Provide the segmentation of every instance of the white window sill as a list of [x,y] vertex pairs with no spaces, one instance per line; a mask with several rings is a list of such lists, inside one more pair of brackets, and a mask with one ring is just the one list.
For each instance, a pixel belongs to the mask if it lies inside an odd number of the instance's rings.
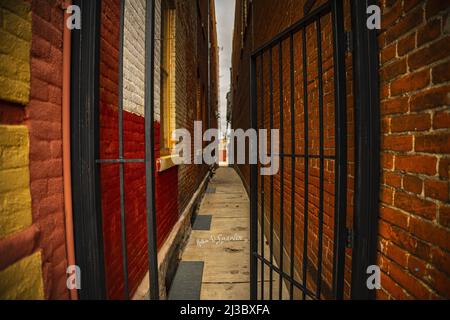
[[178,166],[179,165],[175,164],[175,159],[178,159],[179,157],[180,156],[173,155],[169,156],[161,157],[161,158],[157,160],[157,171],[161,173],[162,172],[166,171],[176,166]]

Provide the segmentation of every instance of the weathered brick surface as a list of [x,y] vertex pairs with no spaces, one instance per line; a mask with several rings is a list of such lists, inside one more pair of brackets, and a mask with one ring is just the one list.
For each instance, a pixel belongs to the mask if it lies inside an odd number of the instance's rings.
[[31,23],[31,4],[27,1],[4,0],[0,2],[0,99],[17,103],[24,105],[29,102],[30,86],[30,59],[31,37],[32,30]]
[[[138,21],[144,18],[144,1],[130,2],[125,10],[124,87],[124,144],[125,158],[144,158],[145,145],[144,110],[143,64],[144,52],[142,40],[143,34],[142,24],[132,22],[134,16]],[[190,1],[177,1],[175,35],[176,50],[175,55],[175,109],[172,114],[178,128],[190,128],[193,133],[194,110],[192,106],[196,105],[196,97],[195,82],[190,81],[197,77],[197,65],[205,85],[207,68],[198,57],[192,44],[196,43],[198,34],[197,7]],[[118,155],[118,61],[119,31],[117,27],[120,21],[120,9],[118,0],[105,0],[102,8],[101,73],[100,77],[101,89],[101,116],[100,123],[101,133],[100,154],[103,159],[116,159]],[[130,293],[131,297],[148,270],[145,198],[145,168],[142,164],[126,165],[125,172],[125,194],[128,270]],[[119,165],[106,165],[101,167],[102,210],[103,214],[103,232],[105,247],[106,271],[108,297],[114,299],[123,299],[123,274],[120,211]],[[179,166],[156,174],[156,200],[158,249],[162,246],[167,237],[204,177],[206,167],[202,166]],[[155,26],[155,154],[156,159],[160,158],[160,64],[161,2],[157,0]],[[205,41],[201,40],[204,50],[207,48]],[[201,8],[207,8],[204,2]]]
[[[257,48],[302,17],[304,1],[285,1],[281,3],[262,1],[255,3],[248,9],[250,18],[247,27],[242,29],[242,15],[243,1],[238,1],[235,29],[232,84],[233,96],[233,127],[246,129],[250,126],[248,109],[249,101],[249,53]],[[305,154],[304,100],[303,95],[304,84],[303,77],[302,32],[294,35],[294,124],[295,144],[292,145],[291,101],[289,39],[282,42],[282,67],[280,71],[278,45],[272,48],[273,92],[273,129],[281,129],[280,115],[282,110],[284,133],[280,132],[283,143],[281,147],[285,154]],[[303,236],[304,225],[305,163],[303,158],[296,158],[294,166],[291,157],[286,157],[283,162],[284,170],[273,177],[273,222],[275,235],[274,246],[279,246],[281,230],[279,221],[283,215],[284,249],[287,253],[284,257],[284,268],[290,272],[291,246],[291,219],[294,214],[294,275],[297,281],[302,281],[303,253],[304,243]],[[320,189],[319,178],[320,164],[318,159],[310,159],[308,163],[308,200],[307,283],[310,290],[315,291],[317,281],[319,249],[318,230],[319,197]],[[322,55],[324,99],[324,150],[326,155],[333,156],[335,152],[334,125],[334,101],[331,15],[321,18],[322,34]],[[326,298],[331,296],[333,264],[334,220],[334,160],[324,160],[324,212],[322,266],[322,295]],[[319,155],[319,127],[317,33],[315,26],[311,25],[306,28],[308,92],[308,149],[310,155]],[[263,63],[258,59],[257,73],[259,78],[262,65],[263,75],[263,88],[257,83],[259,111],[264,100],[264,119],[259,115],[258,121],[263,123],[263,128],[270,128],[270,51],[263,54]],[[353,196],[353,185],[353,130],[349,130],[348,141],[349,146],[348,207],[348,225],[352,224]],[[271,177],[264,177],[264,208],[266,223],[266,238],[270,239],[269,225],[271,208]],[[345,293],[348,298],[350,291],[351,265],[351,251],[347,250],[345,282]],[[248,187],[249,181],[249,166],[236,166]],[[291,208],[292,198],[291,172],[295,172],[294,213]],[[348,107],[348,127],[353,128],[352,105]],[[352,95],[351,82],[349,82],[347,93],[350,101]],[[283,95],[280,108],[280,79],[282,83]],[[347,57],[348,69],[351,73],[351,58]],[[280,258],[279,248],[274,251],[275,257]],[[345,24],[349,25],[349,15],[347,11]],[[299,297],[300,292],[296,290],[293,295]],[[251,29],[259,31],[252,36]],[[283,179],[283,190],[281,190],[281,179]]]
[[[62,126],[61,122],[62,86],[62,50],[63,28],[63,12],[61,8],[61,1],[52,1],[41,0],[27,2],[31,4],[31,34],[21,33],[19,37],[28,37],[31,42],[31,50],[29,54],[30,86],[29,101],[24,108],[20,106],[2,101],[0,104],[1,124],[20,124],[28,126],[29,138],[29,186],[31,197],[32,226],[15,237],[16,252],[28,255],[35,253],[34,257],[42,261],[41,265],[44,293],[44,297],[48,299],[65,299],[69,297],[66,285],[66,272],[67,262],[66,258],[63,198],[62,157]],[[14,263],[26,257],[14,254]],[[3,44],[20,44],[20,41],[1,42]],[[10,5],[14,1],[2,1],[2,4]],[[9,10],[14,14],[20,16],[20,12]],[[21,28],[15,30],[20,33]]]
[[146,4],[144,0],[126,1],[125,6],[124,37],[124,64],[123,68],[124,80],[124,110],[143,116],[144,116],[145,82],[145,12]]
[[[177,1],[177,10],[176,35],[177,39],[176,66],[176,128],[186,128],[194,137],[194,121],[202,121],[204,130],[208,129],[207,124],[207,63],[208,59],[207,34],[207,0],[201,0],[198,13],[196,6],[189,1]],[[178,179],[179,191],[178,201],[180,213],[184,211],[203,179],[208,169],[206,166],[192,165],[184,165],[179,167],[179,175]],[[217,127],[217,121],[215,115],[218,109],[218,57],[215,21],[211,20],[211,48],[212,53],[211,62],[211,127]],[[214,19],[214,1],[211,1],[211,17]],[[191,157],[194,159],[194,152]]]
[[[119,45],[120,29],[116,26],[120,25],[120,0],[110,0],[103,3],[102,10],[100,84],[101,99],[100,118],[100,158],[105,159],[117,159],[119,155],[118,105],[119,101]],[[124,54],[124,95],[123,128],[124,154],[125,158],[135,159],[144,158],[145,147],[144,142],[143,93],[141,73],[134,73],[137,67],[142,71],[139,60],[138,45],[132,37],[139,37],[142,30],[137,30],[135,25],[131,22],[132,15],[141,17],[146,14],[142,7],[136,8],[129,2],[126,8],[125,21]],[[126,216],[126,239],[128,278],[131,297],[148,269],[146,225],[145,194],[145,169],[143,164],[130,164],[124,168],[124,196]],[[100,167],[104,249],[105,259],[107,296],[110,299],[124,299],[124,282],[121,231],[121,213],[119,169],[119,165],[104,165]]]
[[[441,1],[423,1],[382,1],[382,29],[378,36],[380,49],[381,143],[381,167],[379,238],[378,260],[383,273],[382,280],[383,289],[377,292],[379,299],[422,298],[449,298],[450,269],[448,264],[450,236],[448,227],[449,195],[449,98],[449,7]],[[243,0],[235,2],[237,8],[233,49],[233,127],[247,129],[249,125],[249,53],[301,18],[304,1],[254,1],[249,26],[245,29],[242,22]],[[322,21],[322,33],[325,128],[325,152],[332,155],[334,151],[333,75],[330,44],[328,36],[332,33],[326,16]],[[318,141],[316,30],[313,26],[306,28],[307,36],[309,153],[317,153]],[[333,237],[334,177],[333,165],[325,160],[324,247],[324,291],[331,280],[327,266]],[[308,272],[314,275],[317,257],[318,161],[311,160],[309,166],[309,217],[308,244],[310,260]],[[302,34],[294,36],[295,101],[296,153],[304,153],[303,94],[301,39]],[[354,175],[352,66],[351,55],[346,56],[347,73],[348,131],[348,226],[352,225]],[[288,40],[282,43],[283,79],[284,148],[291,153],[291,139]],[[298,239],[303,239],[304,172],[303,159],[295,162],[296,180],[295,210]],[[291,160],[284,160],[284,241],[289,252],[290,230],[290,217]],[[278,45],[273,48],[274,104],[274,128],[280,128],[280,103],[278,49]],[[269,53],[264,54],[264,127],[269,128]],[[274,219],[275,235],[280,236],[280,174],[274,177]],[[346,249],[345,296],[349,298],[351,282],[351,250]],[[266,216],[270,213],[270,178],[264,178],[265,192],[264,205]],[[303,242],[299,240],[295,245],[296,271],[301,267]],[[249,166],[236,166],[248,187]],[[345,29],[350,31],[349,1],[345,1]],[[308,278],[308,287],[314,289],[314,283]],[[257,105],[261,105],[260,94]]]
[[[69,297],[66,285],[66,257],[63,194],[62,157],[62,61],[63,13],[61,1],[37,0],[31,2],[32,20],[30,100],[25,110],[12,102],[0,101],[1,124],[16,125],[27,125],[29,132],[29,172],[33,225],[16,236],[18,252],[25,255],[41,251],[42,274],[45,298],[54,299],[65,299]],[[176,127],[186,127],[192,131],[194,119],[206,119],[206,53],[207,45],[205,40],[207,19],[206,10],[206,1],[200,1],[199,10],[194,2],[177,0],[177,54],[176,77],[180,79],[176,84]],[[116,159],[118,154],[117,108],[118,104],[119,0],[104,0],[102,6],[100,80],[100,112],[101,158]],[[144,136],[142,64],[142,24],[135,25],[127,23],[125,41],[124,139],[125,157],[130,158],[144,158]],[[147,271],[145,188],[145,171],[142,165],[128,165],[125,170],[125,195],[128,262],[130,290],[132,294]],[[101,167],[104,245],[105,250],[108,298],[123,298],[123,279],[120,232],[120,203],[117,165]],[[181,166],[157,174],[156,185],[158,232],[158,246],[162,245],[203,178],[207,168],[203,166]],[[160,70],[160,20],[161,2],[157,0],[156,48],[155,71],[155,139],[159,142],[160,100],[159,88]],[[210,21],[213,32],[213,50],[212,69],[213,81],[211,94],[213,103],[211,125],[216,127],[218,69],[217,60],[218,55],[214,21]],[[128,22],[137,17],[144,22],[142,2],[130,2],[127,10],[131,13]],[[10,238],[0,245],[10,250]],[[11,263],[15,263],[24,257],[15,254]],[[159,143],[155,147],[155,154],[159,157]],[[203,96],[197,94],[199,87],[203,87]]]
[[28,227],[32,224],[30,187],[29,174],[29,141],[28,130],[26,126],[10,126],[0,125],[0,181],[3,181],[0,185],[0,240],[9,236]]
[[17,262],[5,269],[0,271],[0,298],[3,300],[40,300],[44,298],[44,286],[42,278],[42,272],[41,253],[37,251],[36,253]]
[[[445,214],[449,201],[448,162],[445,161],[450,152],[448,132],[450,127],[447,120],[449,101],[449,95],[447,71],[450,33],[446,27],[449,19],[448,6],[438,1],[397,1],[391,4],[384,0],[382,9],[384,24],[379,39],[382,70],[388,70],[400,62],[407,64],[400,73],[381,79],[381,86],[387,90],[381,101],[384,126],[382,130],[383,156],[389,156],[395,165],[382,164],[383,188],[391,194],[390,199],[382,198],[380,221],[380,246],[379,259],[386,282],[379,297],[390,298],[449,298],[450,270],[449,265],[435,258],[437,251],[442,259],[449,259],[450,230],[445,222]],[[395,182],[386,178],[394,174],[398,177]],[[388,62],[382,57],[388,54],[392,57]],[[399,248],[394,253],[393,247]],[[442,211],[444,219],[440,219]]]
[[[30,102],[27,108],[27,118],[26,122],[30,131],[30,172],[33,218],[39,225],[41,232],[41,237],[39,245],[42,249],[43,274],[46,299],[68,299],[68,293],[66,285],[66,259],[62,169],[62,126],[61,122],[62,88],[62,50],[63,28],[63,14],[60,1],[32,1],[32,14],[33,33],[31,59],[31,87]],[[47,50],[44,54],[39,48],[47,45]],[[42,92],[48,92],[48,96],[41,96]]]

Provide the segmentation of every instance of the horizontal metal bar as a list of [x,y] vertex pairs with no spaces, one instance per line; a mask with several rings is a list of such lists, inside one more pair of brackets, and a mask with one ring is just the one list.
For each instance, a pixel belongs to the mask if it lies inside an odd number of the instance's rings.
[[331,7],[329,1],[328,1],[316,9],[293,25],[282,32],[270,41],[257,49],[253,51],[252,56],[254,57],[260,54],[269,48],[273,47],[273,46],[289,37],[291,33],[294,33],[312,23],[316,20],[327,14],[331,12]]
[[318,155],[313,155],[295,154],[275,154],[272,156],[278,156],[284,158],[304,158],[319,159],[323,159],[334,160],[336,159],[335,156],[330,156],[322,155],[324,156]]
[[317,300],[314,293],[307,289],[300,283],[284,272],[281,272],[279,268],[266,259],[263,259],[259,254],[255,253],[254,254],[258,260],[265,264],[274,271],[279,274],[288,281],[293,284],[304,293],[309,296],[312,300]]
[[137,163],[145,163],[145,159],[104,159],[100,160],[96,160],[96,163],[99,164],[118,164]]

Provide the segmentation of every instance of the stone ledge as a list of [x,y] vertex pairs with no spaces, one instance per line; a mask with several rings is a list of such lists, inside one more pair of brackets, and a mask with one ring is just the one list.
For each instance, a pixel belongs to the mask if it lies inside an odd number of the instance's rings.
[[[171,233],[158,253],[159,278],[160,298],[162,300],[167,300],[168,290],[166,283],[170,283],[175,273],[179,261],[191,232],[191,219],[193,214],[196,210],[209,180],[211,176],[211,172],[208,172],[193,197],[176,224],[173,228]],[[148,271],[137,290],[132,300],[149,300],[149,275]]]

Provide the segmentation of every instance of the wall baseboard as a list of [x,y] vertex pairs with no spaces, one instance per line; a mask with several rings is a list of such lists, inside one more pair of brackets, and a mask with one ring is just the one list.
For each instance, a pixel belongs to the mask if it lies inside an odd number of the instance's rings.
[[[205,176],[202,182],[186,208],[173,228],[164,244],[161,248],[158,253],[159,279],[160,289],[160,300],[166,300],[168,295],[168,290],[174,276],[185,246],[191,233],[191,219],[197,210],[210,178],[214,174],[210,170]],[[147,272],[132,300],[148,300],[149,286],[149,273]]]

